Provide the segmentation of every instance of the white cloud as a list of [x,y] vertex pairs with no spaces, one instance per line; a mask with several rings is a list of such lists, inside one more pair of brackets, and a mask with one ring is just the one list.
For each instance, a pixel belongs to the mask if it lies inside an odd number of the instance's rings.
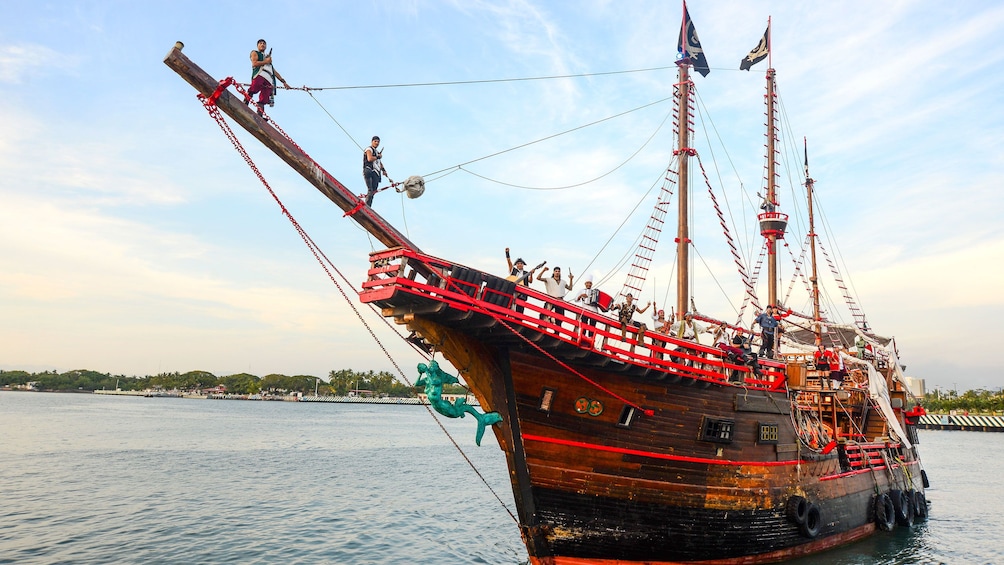
[[67,55],[42,45],[27,43],[15,43],[0,48],[0,82],[11,84],[20,84],[30,77],[51,72],[62,73],[75,68],[80,63],[80,57],[76,55]]

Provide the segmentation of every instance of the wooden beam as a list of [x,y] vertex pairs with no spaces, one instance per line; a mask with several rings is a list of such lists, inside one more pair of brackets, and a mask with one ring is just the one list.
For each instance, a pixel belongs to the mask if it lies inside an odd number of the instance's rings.
[[[328,173],[269,124],[267,119],[260,116],[240,99],[228,90],[223,90],[217,101],[217,107],[294,169],[330,200],[345,212],[355,209],[361,200],[341,183]],[[170,51],[164,59],[165,64],[177,73],[200,93],[207,97],[211,96],[220,83],[195,64],[181,52],[183,46],[179,41]],[[350,217],[387,247],[402,247],[421,252],[418,248],[371,208],[364,204]]]

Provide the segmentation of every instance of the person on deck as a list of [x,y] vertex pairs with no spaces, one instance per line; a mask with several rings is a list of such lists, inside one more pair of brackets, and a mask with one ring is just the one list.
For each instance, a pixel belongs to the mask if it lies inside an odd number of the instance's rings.
[[817,344],[817,349],[813,354],[814,363],[817,371],[830,371],[830,352],[826,350],[822,344]]
[[867,343],[865,339],[862,336],[858,335],[855,340],[856,350],[856,356],[860,359],[869,359],[873,357],[872,351],[871,344]]
[[670,321],[666,319],[665,311],[661,309],[653,313],[653,321],[654,331],[664,334],[669,334],[671,330],[671,325]]
[[839,351],[829,351],[832,354],[830,364],[830,372],[829,376],[831,388],[835,390],[839,388],[844,380],[848,375],[844,362]]
[[[591,274],[587,274],[584,279],[584,288],[580,294],[575,298],[575,301],[581,303],[584,310],[591,312],[598,312],[599,294],[599,289],[593,287],[593,278]],[[584,324],[591,327],[595,327],[595,322],[588,314],[583,313],[581,318]],[[583,335],[590,338],[594,332],[587,329],[583,329]]]
[[[670,328],[670,333],[674,336],[680,339],[690,340],[699,343],[699,339],[698,335],[708,331],[708,328],[694,321],[692,313],[686,312],[682,320],[675,321]],[[692,355],[697,354],[694,350],[682,347],[678,347],[674,349],[679,352],[683,352]],[[679,361],[688,366],[694,366],[694,360],[689,358],[684,358]]]
[[515,262],[512,261],[510,257],[510,250],[507,246],[505,250],[505,255],[510,273],[509,278],[524,286],[529,286],[533,279],[534,270],[527,271],[525,268],[526,264],[522,258],[517,258]]
[[249,105],[255,93],[259,93],[257,114],[262,115],[264,105],[268,103],[274,106],[273,95],[275,88],[275,79],[280,80],[285,87],[289,88],[288,82],[273,68],[271,55],[265,53],[267,42],[263,39],[259,39],[257,43],[257,49],[249,54],[252,67],[252,79],[251,84],[244,102]]
[[[518,284],[529,287],[533,277],[534,270],[527,271],[525,268],[526,264],[522,258],[517,258],[515,262],[510,259],[510,250],[507,246],[505,249],[505,254],[510,274],[508,278]],[[515,310],[520,313],[524,312],[524,306],[516,304]]]
[[[632,316],[636,313],[644,313],[653,303],[649,302],[643,307],[639,308],[634,302],[632,293],[628,293],[625,297],[625,301],[614,307],[618,312],[618,317],[622,334],[622,341],[626,341],[626,334],[628,326],[637,327],[637,342],[643,344],[644,340],[644,334],[647,329],[646,324],[634,321]],[[635,345],[631,345],[631,351],[634,351]]]
[[758,315],[754,322],[760,325],[762,330],[761,335],[762,340],[760,349],[757,355],[768,358],[773,358],[776,338],[776,333],[779,323],[775,316],[776,312],[776,307],[771,304],[766,307],[765,311]]
[[363,161],[363,174],[367,188],[366,205],[371,207],[374,196],[378,189],[382,177],[386,176],[390,180],[381,160],[382,152],[377,150],[380,143],[380,137],[374,135],[371,140],[371,145],[364,150]]
[[692,313],[687,312],[682,320],[674,322],[671,327],[671,332],[675,337],[683,339],[692,340],[699,343],[698,334],[708,331],[708,328],[694,321]]
[[[717,346],[724,351],[728,362],[733,365],[746,365],[750,367],[754,375],[758,378],[762,376],[759,368],[758,357],[753,353],[748,339],[741,335],[736,334],[732,339],[731,345],[725,342],[721,342],[721,337],[715,338],[719,341]],[[734,369],[731,374],[730,381],[735,382],[743,382],[742,372]],[[720,336],[726,336],[725,331]]]
[[721,348],[721,345],[726,345],[730,344],[729,329],[725,323],[721,323],[715,330],[712,341],[714,346]]
[[831,350],[825,349],[823,345],[819,344],[813,355],[816,370],[820,372],[828,372],[829,384],[836,389],[846,373],[843,369],[842,362],[839,358],[837,353]]
[[[554,268],[551,277],[544,277],[549,268],[545,266],[537,277],[537,280],[543,282],[545,286],[545,292],[550,296],[559,299],[563,299],[567,292],[573,289],[573,275],[569,270],[569,278],[567,283],[562,279],[560,266]],[[559,315],[564,315],[564,309],[556,305],[549,304],[545,307]],[[554,318],[547,317],[553,323],[555,322]],[[542,319],[545,316],[541,315]]]

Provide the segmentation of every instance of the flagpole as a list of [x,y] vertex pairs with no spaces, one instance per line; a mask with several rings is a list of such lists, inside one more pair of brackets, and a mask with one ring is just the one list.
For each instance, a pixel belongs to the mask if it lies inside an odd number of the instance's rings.
[[771,16],[768,16],[767,40],[768,56],[768,67],[773,69],[772,61],[771,38]]
[[[682,0],[682,5],[683,9],[681,15],[681,26],[680,30],[681,36],[686,39],[686,19],[687,14],[686,1]],[[683,55],[685,59],[687,56],[687,52],[686,48],[687,44],[686,40],[683,43],[684,47],[684,51]]]

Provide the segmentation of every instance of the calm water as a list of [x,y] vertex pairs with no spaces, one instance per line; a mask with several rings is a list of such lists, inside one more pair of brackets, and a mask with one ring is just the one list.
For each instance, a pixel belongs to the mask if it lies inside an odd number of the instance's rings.
[[[527,560],[514,521],[422,407],[160,399],[87,395],[0,392],[0,563],[350,563],[521,564]],[[957,432],[922,432],[922,451],[930,479],[931,519],[910,531],[898,530],[795,564],[1004,563],[1004,434]],[[515,513],[503,457],[490,433],[481,448],[474,447],[475,423],[470,418],[443,423],[485,479]]]

